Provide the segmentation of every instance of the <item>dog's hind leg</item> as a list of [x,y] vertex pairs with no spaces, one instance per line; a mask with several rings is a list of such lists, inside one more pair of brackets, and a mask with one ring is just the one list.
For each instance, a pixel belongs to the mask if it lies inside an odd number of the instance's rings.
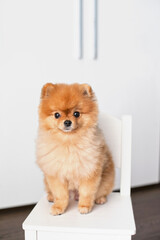
[[45,190],[47,193],[47,200],[50,202],[54,202],[53,194],[52,193],[50,189],[45,176],[44,175],[44,180]]
[[111,192],[113,188],[114,184],[114,174],[115,176],[114,169],[114,165],[112,161],[111,160],[109,164],[103,171],[101,180],[96,196],[95,203],[98,204],[103,204],[107,201],[107,197]]

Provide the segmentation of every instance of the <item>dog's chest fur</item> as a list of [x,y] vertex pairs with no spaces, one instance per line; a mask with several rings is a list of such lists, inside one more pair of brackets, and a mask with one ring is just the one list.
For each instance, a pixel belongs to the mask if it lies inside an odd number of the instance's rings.
[[37,143],[37,162],[40,167],[45,174],[53,176],[57,176],[62,179],[67,179],[69,183],[71,189],[77,186],[80,179],[84,177],[87,177],[95,171],[97,166],[100,159],[101,148],[101,144],[100,138],[96,139],[89,134],[86,136],[81,138],[77,141],[70,143],[69,141],[63,142],[56,141],[56,137],[55,139],[41,132],[39,135]]

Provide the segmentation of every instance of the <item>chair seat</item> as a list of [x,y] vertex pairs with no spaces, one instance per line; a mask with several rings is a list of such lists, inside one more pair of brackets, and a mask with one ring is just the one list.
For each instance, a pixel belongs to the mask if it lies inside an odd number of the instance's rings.
[[131,200],[129,196],[121,196],[120,193],[113,193],[108,197],[108,201],[103,205],[95,205],[91,213],[84,215],[80,214],[78,210],[77,202],[71,199],[67,210],[64,214],[57,216],[52,216],[50,213],[50,208],[52,204],[48,202],[45,196],[41,199],[32,211],[23,224],[23,230],[30,230],[46,232],[47,231],[51,232],[70,233],[78,233],[114,235],[135,235],[135,225],[132,208]]

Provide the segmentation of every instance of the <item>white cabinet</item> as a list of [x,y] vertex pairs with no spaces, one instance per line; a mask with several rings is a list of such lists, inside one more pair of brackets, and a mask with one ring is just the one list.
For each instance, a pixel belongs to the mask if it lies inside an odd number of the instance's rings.
[[158,25],[160,21],[159,11],[160,7],[157,1],[125,1],[97,0],[98,7],[97,14],[98,23],[97,32],[97,46],[98,56],[97,60],[92,60],[89,53],[90,42],[92,31],[88,31],[90,20],[88,14],[90,10],[89,1],[83,1],[83,59],[79,60],[74,58],[75,0],[5,0],[1,0],[0,6],[0,110],[0,208],[32,203],[37,201],[43,193],[42,175],[35,163],[35,141],[38,123],[37,118],[37,111],[41,86],[47,82],[64,82],[68,83],[77,82],[91,84],[96,93],[100,109],[114,115],[119,116],[125,113],[133,115],[133,138],[132,161],[132,186],[137,186],[159,182],[159,161],[158,157],[159,149],[159,117],[158,100],[156,82],[160,73],[158,66],[160,54],[159,46],[160,38],[160,31]]

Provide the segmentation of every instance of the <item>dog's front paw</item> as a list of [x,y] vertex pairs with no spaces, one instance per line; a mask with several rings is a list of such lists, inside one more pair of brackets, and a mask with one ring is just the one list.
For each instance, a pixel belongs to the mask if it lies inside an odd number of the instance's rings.
[[55,216],[58,215],[60,215],[64,213],[65,209],[65,208],[57,204],[54,204],[51,208],[51,212],[50,213]]
[[86,214],[89,213],[92,209],[92,207],[91,206],[79,205],[78,210],[79,208],[79,212],[82,214]]

